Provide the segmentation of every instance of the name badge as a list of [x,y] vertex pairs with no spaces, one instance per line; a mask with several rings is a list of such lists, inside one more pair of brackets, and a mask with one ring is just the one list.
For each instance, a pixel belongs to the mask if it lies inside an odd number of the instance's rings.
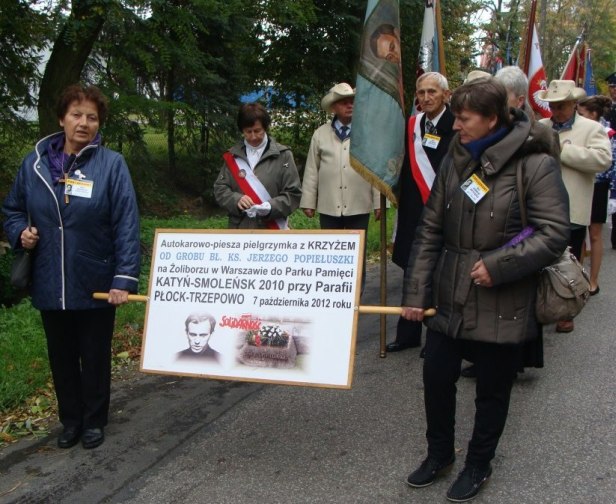
[[65,195],[86,198],[92,198],[93,181],[79,180],[70,178],[66,183],[65,191]]
[[437,148],[441,139],[441,137],[436,135],[430,134],[425,134],[422,140],[422,144],[424,147],[428,147],[433,149]]
[[489,188],[485,184],[476,174],[474,174],[462,184],[461,188],[470,199],[476,204],[489,192]]

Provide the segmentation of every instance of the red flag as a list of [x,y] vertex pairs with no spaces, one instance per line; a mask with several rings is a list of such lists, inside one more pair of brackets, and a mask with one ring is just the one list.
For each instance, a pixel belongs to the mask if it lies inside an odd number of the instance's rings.
[[547,102],[543,101],[538,98],[538,94],[547,88],[547,76],[542,61],[538,36],[535,24],[536,4],[536,0],[532,0],[531,9],[525,37],[521,49],[521,54],[519,60],[519,65],[529,79],[529,86],[528,95],[529,103],[534,112],[545,118],[551,117],[551,112]]
[[561,75],[561,80],[572,80],[575,82],[577,87],[583,87],[585,79],[586,62],[587,46],[583,39],[584,35],[583,32],[577,40]]

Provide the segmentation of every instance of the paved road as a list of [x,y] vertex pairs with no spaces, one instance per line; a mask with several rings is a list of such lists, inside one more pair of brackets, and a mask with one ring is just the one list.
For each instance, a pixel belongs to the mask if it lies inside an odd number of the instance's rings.
[[[379,316],[360,315],[353,385],[351,391],[142,375],[128,382],[113,384],[111,422],[106,430],[107,441],[96,450],[60,450],[54,446],[59,427],[47,438],[37,441],[24,440],[0,451],[0,503],[109,503],[316,504],[433,503],[446,502],[444,495],[455,473],[424,489],[411,489],[404,483],[407,473],[425,456],[421,366],[417,348],[379,359]],[[548,326],[545,337],[546,368],[528,370],[518,379],[513,392],[509,420],[494,461],[494,475],[475,503],[507,503],[610,504],[616,502],[616,396],[614,392],[616,352],[614,300],[616,296],[616,251],[606,250],[599,292],[576,320],[576,330],[568,335],[557,334]],[[461,378],[458,397],[456,473],[461,468],[472,422],[474,381]],[[378,304],[379,268],[370,268],[363,304]],[[389,305],[399,304],[401,278],[398,268],[389,268]],[[396,317],[388,317],[388,334],[394,334]]]

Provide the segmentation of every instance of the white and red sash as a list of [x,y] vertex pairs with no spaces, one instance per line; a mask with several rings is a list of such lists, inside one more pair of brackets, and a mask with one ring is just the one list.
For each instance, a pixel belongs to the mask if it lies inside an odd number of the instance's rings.
[[[247,162],[243,159],[234,157],[232,153],[228,151],[223,154],[223,158],[230,172],[244,194],[248,195],[252,199],[255,204],[259,204],[270,201],[272,199],[266,188],[256,176]],[[268,228],[278,230],[289,229],[287,219],[269,219],[265,221]]]
[[424,113],[409,117],[408,130],[408,140],[409,154],[411,174],[417,185],[423,202],[425,204],[429,196],[436,174],[423,148],[422,141],[420,123]]

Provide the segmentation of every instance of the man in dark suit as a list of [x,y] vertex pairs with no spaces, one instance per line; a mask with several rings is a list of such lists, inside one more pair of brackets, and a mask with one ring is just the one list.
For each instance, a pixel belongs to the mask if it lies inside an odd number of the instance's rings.
[[[398,185],[398,216],[392,260],[397,265],[406,270],[415,232],[425,203],[427,199],[441,160],[447,151],[450,141],[454,134],[453,127],[454,117],[448,106],[450,94],[447,80],[442,74],[435,72],[423,73],[416,81],[416,95],[421,113],[408,118],[406,136],[406,153]],[[421,346],[422,322],[409,321],[400,317],[397,327],[396,339],[386,346],[387,351],[393,352]]]

